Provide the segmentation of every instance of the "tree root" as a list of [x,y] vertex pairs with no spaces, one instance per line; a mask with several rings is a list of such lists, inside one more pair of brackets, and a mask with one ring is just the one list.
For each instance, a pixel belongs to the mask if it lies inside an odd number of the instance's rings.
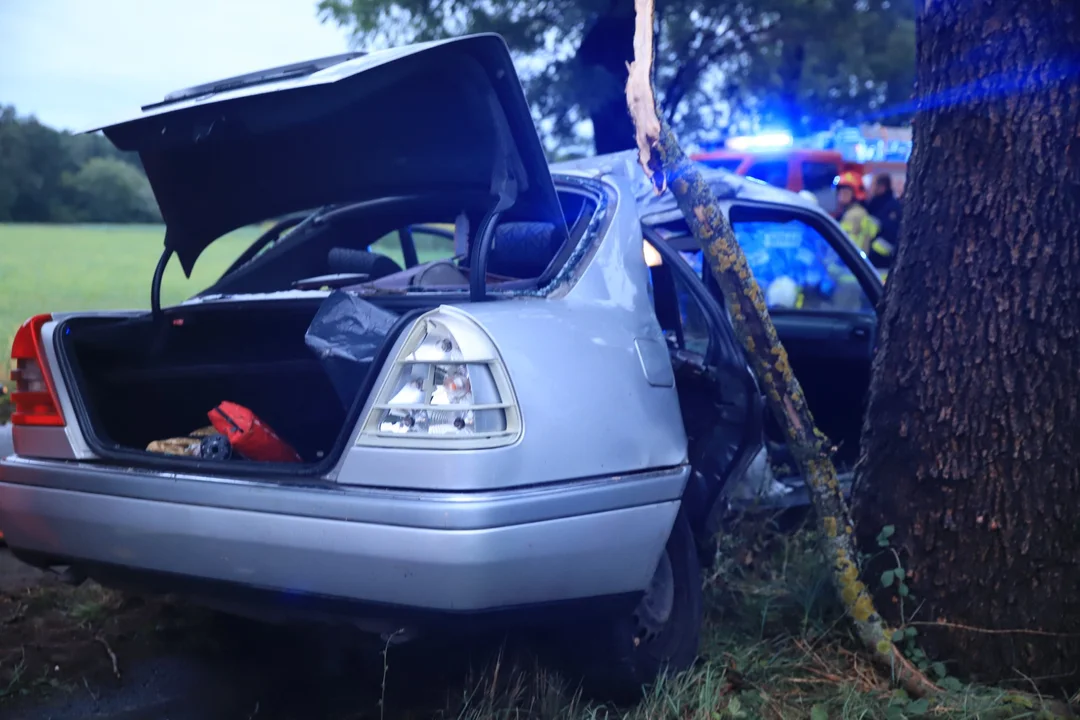
[[816,428],[802,390],[793,373],[768,312],[763,295],[717,199],[694,164],[689,161],[669,127],[659,118],[652,81],[654,48],[654,0],[635,0],[636,20],[634,40],[635,59],[630,65],[626,93],[629,110],[634,123],[640,164],[659,195],[670,188],[723,294],[725,303],[749,359],[767,395],[769,407],[785,431],[789,445],[810,489],[839,595],[862,643],[878,663],[889,670],[895,682],[916,698],[939,693],[943,691],[899,652],[892,640],[892,632],[877,612],[867,587],[861,582],[849,511],[842,496],[826,439]]

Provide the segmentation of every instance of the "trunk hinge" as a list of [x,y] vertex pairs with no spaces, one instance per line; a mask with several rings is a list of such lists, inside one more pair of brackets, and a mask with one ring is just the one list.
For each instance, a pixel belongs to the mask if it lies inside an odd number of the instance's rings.
[[473,245],[470,255],[470,302],[479,302],[486,299],[486,284],[488,256],[493,245],[494,232],[501,214],[514,205],[517,198],[518,190],[518,183],[511,170],[511,154],[513,146],[509,138],[509,129],[499,124],[499,142],[492,174],[491,194],[497,198],[494,206],[487,214],[479,226],[479,238]]
[[159,259],[153,275],[151,291],[151,312],[153,319],[158,320],[161,316],[161,303],[160,298],[163,275],[174,250],[168,243],[168,238],[166,238],[166,245]]

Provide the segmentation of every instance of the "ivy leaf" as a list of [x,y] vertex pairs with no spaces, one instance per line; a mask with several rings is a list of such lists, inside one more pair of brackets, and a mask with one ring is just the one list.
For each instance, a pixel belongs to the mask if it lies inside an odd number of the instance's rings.
[[906,584],[901,582],[898,587],[898,592],[901,597],[906,597],[910,594],[910,590]]
[[896,568],[894,572],[895,572],[896,577],[900,579],[901,580],[905,579],[905,572],[903,568]]
[[929,699],[923,698],[910,703],[905,710],[912,715],[919,716],[926,714],[929,710]]
[[954,677],[946,677],[941,680],[941,686],[945,689],[956,692],[962,690],[962,685],[958,679]]
[[904,637],[904,633],[902,629],[897,629],[892,635],[892,641],[895,643],[902,641]]
[[912,638],[916,636],[918,632],[917,628],[913,626],[909,626],[905,628],[905,633],[907,637],[912,637]]
[[940,662],[934,662],[931,667],[934,673],[938,678],[939,680],[944,679],[947,675],[947,670],[944,664]]
[[887,539],[893,536],[895,532],[895,526],[891,525],[885,525],[882,529],[880,534],[882,538]]
[[881,578],[881,583],[883,587],[888,588],[893,584],[894,580],[894,570],[887,570],[882,573]]
[[811,720],[828,720],[828,714],[825,708],[821,705],[816,704],[812,707],[811,712]]

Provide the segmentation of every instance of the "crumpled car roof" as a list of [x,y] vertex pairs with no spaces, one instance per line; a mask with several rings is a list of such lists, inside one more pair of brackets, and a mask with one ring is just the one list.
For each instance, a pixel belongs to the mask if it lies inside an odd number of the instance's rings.
[[[668,189],[661,195],[657,195],[651,183],[638,163],[638,157],[636,149],[620,152],[554,163],[550,167],[552,173],[582,174],[594,177],[611,174],[627,177],[631,180],[640,216],[646,218],[660,214],[666,215],[678,209],[674,196]],[[722,200],[739,198],[749,200],[770,202],[820,210],[820,206],[796,193],[724,170],[699,165],[699,169],[717,197]]]

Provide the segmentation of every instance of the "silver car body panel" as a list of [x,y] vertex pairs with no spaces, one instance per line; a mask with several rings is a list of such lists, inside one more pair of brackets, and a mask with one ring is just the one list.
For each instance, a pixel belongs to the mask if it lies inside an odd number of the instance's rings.
[[189,507],[208,506],[263,513],[444,530],[473,530],[529,523],[679,500],[689,475],[688,465],[641,473],[605,477],[537,487],[481,492],[422,492],[327,485],[303,487],[198,475],[125,470],[88,463],[62,463],[14,458],[4,465],[4,480],[16,485],[184,505]]
[[[21,551],[150,571],[238,583],[257,588],[437,610],[473,611],[636,592],[646,588],[674,521],[689,469],[684,467],[635,478],[612,477],[559,488],[517,490],[479,496],[423,496],[389,493],[330,497],[325,489],[270,488],[210,481],[182,490],[149,487],[169,478],[78,465],[15,460],[5,463],[0,490],[0,520],[9,543]],[[190,490],[202,502],[213,498],[223,504],[190,504],[176,495]],[[133,487],[114,495],[125,483],[159,499],[145,499]],[[301,509],[320,512],[317,516],[297,513]],[[176,484],[191,483],[193,479],[176,478]]]
[[[352,447],[335,477],[342,484],[447,490],[481,490],[565,481],[602,474],[620,474],[685,464],[687,443],[675,386],[652,384],[636,347],[636,341],[665,343],[647,291],[647,273],[635,205],[623,200],[626,186],[621,182],[611,224],[568,292],[560,298],[523,297],[505,301],[454,305],[474,318],[492,338],[504,360],[521,408],[523,431],[520,441],[508,447],[480,450],[409,450],[398,448]],[[387,366],[375,385],[379,387],[391,370]]]

